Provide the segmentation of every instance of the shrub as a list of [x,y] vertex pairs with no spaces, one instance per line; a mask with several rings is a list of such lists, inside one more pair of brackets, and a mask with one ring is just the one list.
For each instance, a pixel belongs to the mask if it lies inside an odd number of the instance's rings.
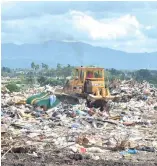
[[46,84],[44,85],[49,84],[52,86],[63,85],[64,80],[60,80],[52,79],[47,79],[44,83]]
[[40,76],[37,80],[39,84],[43,86],[43,84],[44,86],[47,79],[46,77],[42,76]]
[[10,83],[6,85],[6,88],[11,92],[19,92],[20,90],[20,88],[14,83]]
[[42,86],[46,85],[50,84],[49,85],[53,86],[60,85],[64,85],[65,80],[63,79],[57,79],[47,78],[43,76],[39,76],[41,77],[37,77],[39,78],[37,79],[39,84]]
[[15,84],[22,84],[22,82],[20,81],[16,81]]

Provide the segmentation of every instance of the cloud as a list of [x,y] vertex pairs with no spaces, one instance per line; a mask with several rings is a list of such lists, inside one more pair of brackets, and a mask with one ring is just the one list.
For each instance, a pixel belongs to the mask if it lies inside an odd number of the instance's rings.
[[150,30],[153,29],[153,26],[150,25],[145,27],[146,30]]
[[140,30],[142,26],[138,21],[135,16],[127,15],[117,18],[97,20],[90,16],[82,12],[78,11],[71,11],[63,15],[53,15],[47,14],[42,16],[37,19],[33,17],[23,19],[19,19],[2,21],[2,42],[13,42],[16,40],[21,40],[18,42],[28,43],[39,42],[43,42],[49,40],[104,40],[102,39],[109,40],[119,40],[131,38],[143,38],[144,36]]
[[157,50],[155,46],[156,44],[157,46],[157,39],[153,39],[145,37],[147,38],[140,40],[140,39],[138,40],[128,41],[124,43],[124,42],[118,44],[117,49],[122,48],[123,48],[124,51],[135,52],[156,52]]
[[144,36],[140,30],[140,29],[142,26],[138,21],[135,16],[127,15],[123,16],[119,18],[115,18],[108,20],[96,20],[90,16],[87,15],[81,12],[73,11],[69,13],[71,14],[73,19],[74,25],[75,26],[80,30],[87,32],[93,40],[102,39],[106,39],[113,40],[111,39],[117,40],[115,39],[130,38],[143,38]]
[[87,2],[74,2],[70,1],[68,2],[15,2],[17,3],[12,2],[4,3],[2,7],[2,43],[14,43],[18,44],[27,43],[40,43],[51,40],[68,41],[80,41],[99,46],[108,47],[131,52],[141,52],[141,50],[149,50],[147,51],[157,50],[156,46],[157,32],[157,24],[156,20],[157,12],[155,9],[157,7],[157,3],[142,2]]
[[121,2],[115,1],[116,2],[110,1],[112,2],[98,1],[99,2],[91,1],[83,1],[79,2],[75,1],[58,1],[45,1],[47,2],[40,1],[28,2],[22,1],[24,2],[8,2],[3,4],[2,7],[2,19],[15,19],[20,18],[31,17],[36,16],[36,17],[40,16],[44,14],[64,14],[68,12],[70,10],[77,10],[83,12],[87,12],[87,11],[100,13],[98,12],[105,12],[110,13],[108,12],[115,13],[129,13],[133,11],[134,12],[141,10],[141,11],[150,10],[150,11],[157,8],[157,2],[130,2],[132,1],[124,2],[126,1]]
[[[70,32],[69,26],[70,28],[70,22],[67,21],[69,20],[64,20],[64,16],[60,15],[55,16],[51,15],[43,15],[37,19],[33,17],[28,17],[30,18],[12,20],[2,21],[2,41],[5,42],[13,42],[19,40],[20,43],[38,43],[43,42],[49,40],[55,40],[72,39],[73,37],[71,33],[67,33]],[[64,30],[63,28],[64,26]]]
[[135,53],[140,52],[138,53],[145,52],[157,52],[156,46],[157,44],[157,39],[153,39],[145,37],[147,38],[143,39],[138,39],[122,41],[118,41],[118,42],[115,40],[106,40],[102,42],[103,41],[91,41],[90,45],[91,43],[94,46],[98,46],[111,48],[117,50],[125,51],[126,52]]
[[149,37],[147,38],[157,39],[157,26],[153,26],[149,25],[151,26],[146,26],[144,30],[143,28],[143,34],[144,32],[145,36]]

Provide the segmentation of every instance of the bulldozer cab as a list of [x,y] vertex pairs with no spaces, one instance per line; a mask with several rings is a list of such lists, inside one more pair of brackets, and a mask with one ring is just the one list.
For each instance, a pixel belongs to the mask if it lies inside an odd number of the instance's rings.
[[104,69],[102,68],[86,67],[79,67],[75,69],[75,77],[73,77],[77,80],[78,80],[83,83],[87,80],[93,80],[97,81],[95,80],[100,80],[104,81]]
[[96,93],[97,89],[99,88],[103,89],[105,85],[104,78],[104,68],[87,67],[78,67],[74,69],[76,70],[75,71],[74,78],[71,82],[71,84],[73,87],[73,92],[82,93],[92,94]]

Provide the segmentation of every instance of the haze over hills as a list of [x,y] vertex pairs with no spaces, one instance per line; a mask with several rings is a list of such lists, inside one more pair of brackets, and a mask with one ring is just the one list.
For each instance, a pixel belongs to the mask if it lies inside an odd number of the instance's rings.
[[77,42],[70,42],[52,41],[38,44],[25,44],[21,45],[11,44],[2,44],[2,66],[13,68],[25,68],[29,67],[32,61],[39,64],[45,63],[52,67],[55,67],[57,63],[63,64],[68,65],[66,64],[75,65],[96,65],[107,68],[124,69],[137,69],[146,68],[157,69],[157,52],[149,53],[128,53],[107,48],[101,47],[96,47],[85,43]]

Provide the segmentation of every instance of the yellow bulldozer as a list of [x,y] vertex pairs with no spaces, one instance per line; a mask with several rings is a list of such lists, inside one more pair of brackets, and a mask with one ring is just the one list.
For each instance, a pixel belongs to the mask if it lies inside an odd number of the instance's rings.
[[67,81],[63,89],[64,94],[66,94],[72,96],[76,96],[76,95],[84,97],[91,100],[97,100],[101,99],[106,100],[115,98],[113,97],[115,96],[111,96],[109,90],[106,85],[105,82],[105,75],[104,68],[96,67],[84,67],[80,66],[82,67],[76,67],[74,71],[74,75],[72,79]]

